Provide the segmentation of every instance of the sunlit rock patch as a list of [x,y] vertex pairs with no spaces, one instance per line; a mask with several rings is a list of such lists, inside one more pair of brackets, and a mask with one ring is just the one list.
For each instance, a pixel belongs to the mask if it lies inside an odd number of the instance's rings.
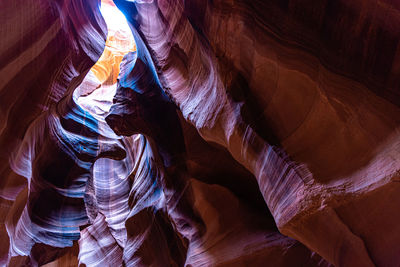
[[112,99],[116,92],[117,80],[120,70],[120,64],[123,58],[127,53],[136,51],[136,46],[130,29],[125,17],[112,1],[102,1],[100,10],[105,20],[107,27],[107,37],[103,53],[93,67],[92,67],[82,83],[74,92],[74,98],[77,103],[95,116],[100,115],[99,119],[107,113],[112,102]]

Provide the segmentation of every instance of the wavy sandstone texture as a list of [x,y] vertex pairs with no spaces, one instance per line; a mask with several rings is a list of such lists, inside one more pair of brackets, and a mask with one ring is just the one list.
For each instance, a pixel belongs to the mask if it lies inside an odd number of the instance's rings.
[[400,205],[400,26],[400,6],[395,1],[383,0],[354,1],[334,0],[313,1],[279,0],[250,1],[238,0],[191,1],[151,0],[132,1],[118,0],[102,0],[101,7],[118,8],[126,15],[130,28],[118,28],[119,20],[103,20],[99,0],[14,0],[0,3],[0,162],[0,212],[0,261],[2,266],[348,266],[400,266],[400,227],[397,222]]

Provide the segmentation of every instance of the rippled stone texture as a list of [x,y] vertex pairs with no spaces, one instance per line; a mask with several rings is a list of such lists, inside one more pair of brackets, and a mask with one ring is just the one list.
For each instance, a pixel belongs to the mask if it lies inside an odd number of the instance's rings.
[[[322,266],[398,266],[400,232],[396,216],[399,206],[400,132],[399,45],[399,6],[392,1],[318,1],[196,1],[114,1],[127,17],[135,42],[122,31],[109,28],[107,41],[106,26],[100,14],[99,1],[68,0],[52,2],[39,1],[11,1],[0,4],[0,48],[0,189],[1,196],[0,253],[2,265],[93,266]],[[102,3],[112,6],[112,2],[108,0]]]
[[[104,22],[98,10],[98,1],[11,1],[2,3],[0,9],[1,23],[0,32],[5,38],[0,39],[0,108],[0,141],[1,205],[2,209],[1,228],[1,259],[2,265],[8,261],[17,266],[25,263],[32,265],[45,263],[63,255],[67,252],[51,248],[71,246],[73,240],[79,238],[79,225],[85,221],[86,213],[83,207],[82,191],[85,187],[85,177],[89,172],[89,162],[94,160],[98,152],[98,143],[93,122],[82,129],[77,126],[85,116],[84,111],[74,105],[68,97],[83,78],[102,52],[105,39]],[[82,150],[84,146],[79,147],[87,133],[92,140],[88,142],[87,151]],[[88,14],[88,10],[96,11]]]
[[[395,195],[400,163],[398,126],[400,115],[398,105],[399,88],[397,78],[398,30],[387,23],[399,20],[398,11],[392,4],[371,3],[359,6],[339,1],[333,1],[307,6],[295,1],[276,3],[272,1],[235,1],[191,2],[169,1],[136,4],[135,8],[122,1],[117,1],[130,15],[151,51],[158,68],[163,87],[180,109],[184,117],[194,125],[206,140],[216,142],[227,148],[235,159],[255,175],[265,200],[281,232],[296,238],[334,264],[349,266],[393,265],[400,260],[397,254],[398,242],[386,240],[386,235],[398,235],[400,229],[389,222],[399,204]],[[375,199],[385,192],[392,196],[379,202],[382,207],[372,217],[366,210],[371,210]],[[354,20],[354,12],[363,12],[354,27],[349,27]],[[348,215],[351,209],[360,211],[356,219]],[[370,225],[387,225],[391,225],[375,231]],[[378,244],[385,244],[385,254]],[[369,33],[365,40],[364,31]]]

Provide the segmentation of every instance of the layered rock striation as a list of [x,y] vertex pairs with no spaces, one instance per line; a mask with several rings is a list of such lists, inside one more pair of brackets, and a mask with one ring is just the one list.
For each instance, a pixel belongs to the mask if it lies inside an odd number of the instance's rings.
[[129,24],[120,29],[123,19],[104,20],[100,12],[100,1],[65,0],[52,2],[40,1],[0,3],[0,36],[7,36],[0,41],[0,142],[1,264],[12,266],[230,266],[396,266],[400,263],[399,250],[400,229],[396,223],[399,198],[400,141],[399,30],[396,23],[400,18],[398,4],[388,1],[348,2],[339,0],[314,3],[301,1],[225,1],[113,1],[102,1],[101,6],[122,10]]

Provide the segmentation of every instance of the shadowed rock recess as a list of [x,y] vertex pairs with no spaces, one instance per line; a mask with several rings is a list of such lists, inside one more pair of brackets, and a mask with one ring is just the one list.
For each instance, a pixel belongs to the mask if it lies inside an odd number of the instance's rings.
[[0,164],[0,266],[249,266],[292,267],[335,266],[364,267],[371,266],[400,267],[400,2],[389,0],[185,0],[10,0],[0,2]]

